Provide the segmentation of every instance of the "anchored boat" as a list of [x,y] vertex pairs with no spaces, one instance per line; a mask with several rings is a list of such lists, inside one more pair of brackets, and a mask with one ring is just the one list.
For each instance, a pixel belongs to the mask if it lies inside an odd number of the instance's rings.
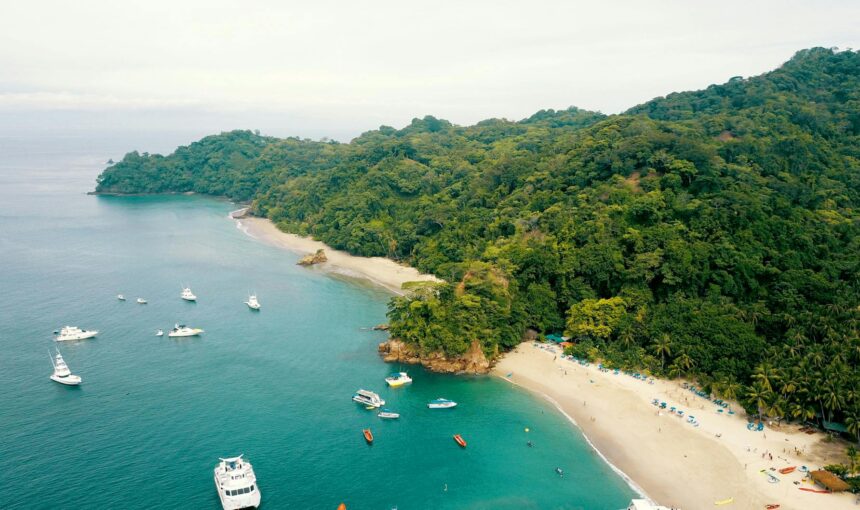
[[466,448],[467,444],[460,434],[456,434],[452,436],[456,443],[463,448]]
[[181,293],[181,298],[184,300],[193,302],[196,301],[197,297],[193,293],[190,288],[191,287],[184,287]]
[[168,334],[169,337],[184,337],[197,336],[204,332],[204,330],[197,328],[191,328],[184,325],[176,324],[172,330]]
[[457,402],[442,398],[438,398],[433,400],[427,404],[428,408],[433,409],[437,409],[452,408],[458,406]]
[[382,407],[386,402],[380,398],[378,394],[368,390],[360,389],[355,392],[352,398],[353,401],[365,405],[370,409]]
[[383,419],[396,419],[400,417],[400,415],[387,409],[384,409],[380,412],[379,412],[377,416]]
[[52,380],[61,384],[75,386],[80,384],[82,380],[80,376],[73,375],[64,360],[59,350],[57,348],[55,356],[51,358],[52,363],[54,370],[50,378]]
[[408,375],[406,372],[399,372],[397,373],[392,373],[389,377],[385,378],[386,383],[391,387],[396,387],[411,383],[412,379]]
[[243,459],[242,455],[232,458],[221,458],[219,463],[214,470],[214,481],[224,510],[255,509],[259,507],[261,499],[260,493],[256,483],[256,478],[251,464]]
[[95,330],[90,331],[81,329],[74,326],[66,326],[61,328],[55,340],[58,341],[68,341],[88,339],[94,337],[99,333]]
[[363,434],[365,439],[368,444],[372,444],[374,439],[372,433],[370,429],[363,429]]

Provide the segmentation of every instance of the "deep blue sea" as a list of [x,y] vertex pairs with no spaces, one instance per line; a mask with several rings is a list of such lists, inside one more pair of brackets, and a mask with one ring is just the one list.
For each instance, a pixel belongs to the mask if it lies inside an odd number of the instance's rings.
[[[227,215],[237,206],[224,201],[190,196],[88,197],[107,158],[117,159],[130,150],[167,151],[190,140],[175,135],[0,137],[0,388],[0,509],[219,509],[212,473],[219,457],[243,454],[255,467],[264,509],[335,509],[341,501],[350,509],[620,509],[634,493],[589,447],[582,436],[550,404],[490,376],[442,376],[411,367],[412,386],[389,390],[382,379],[399,367],[383,364],[375,349],[386,335],[368,328],[385,320],[387,292],[360,282],[334,278],[296,266],[297,255],[261,243],[243,233]],[[84,378],[80,388],[66,387],[50,381],[52,332],[65,324],[101,331],[96,339],[58,344],[73,372]],[[349,400],[358,387],[378,391],[402,417],[387,422]],[[178,322],[206,329],[200,338],[172,339],[153,334]],[[454,410],[427,410],[426,401],[443,396],[461,403]],[[256,292],[264,309],[256,314],[243,305],[249,291]],[[182,284],[190,285],[199,298],[196,304],[179,299]],[[451,438],[456,432],[464,435],[469,447],[461,450]],[[362,428],[373,429],[375,444],[364,444]],[[147,306],[134,303],[138,296],[148,299]]]

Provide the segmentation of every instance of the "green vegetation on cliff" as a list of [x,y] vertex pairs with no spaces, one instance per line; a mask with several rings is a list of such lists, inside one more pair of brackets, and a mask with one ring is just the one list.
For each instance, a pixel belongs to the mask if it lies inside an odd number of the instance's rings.
[[292,139],[278,140],[240,131],[208,137],[167,157],[130,154],[99,177],[98,191],[130,193],[193,191],[252,201],[253,213],[273,219],[283,230],[305,234],[358,255],[392,257],[438,275],[449,283],[421,287],[406,297],[392,298],[389,314],[392,334],[425,349],[460,354],[476,339],[489,355],[517,344],[527,327],[543,332],[565,331],[577,340],[578,354],[601,357],[616,366],[645,367],[658,374],[694,376],[723,396],[745,400],[754,411],[773,416],[846,422],[854,435],[860,433],[860,337],[860,213],[860,53],[819,48],[802,51],[778,70],[750,79],[737,78],[701,91],[670,94],[611,117],[580,110],[542,111],[520,122],[493,119],[465,128],[428,116],[400,130],[387,127],[365,133],[348,144]]

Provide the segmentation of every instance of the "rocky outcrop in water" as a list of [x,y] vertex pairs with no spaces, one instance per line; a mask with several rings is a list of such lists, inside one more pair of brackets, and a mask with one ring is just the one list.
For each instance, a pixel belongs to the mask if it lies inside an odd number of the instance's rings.
[[391,339],[378,345],[378,351],[384,356],[384,361],[411,364],[419,364],[432,371],[446,373],[487,373],[491,365],[477,341],[473,342],[468,351],[461,356],[450,358],[441,352],[437,352],[426,354],[421,354],[418,349],[397,339]]
[[323,249],[317,249],[316,253],[307,255],[298,261],[297,265],[307,266],[322,263],[327,261],[327,258]]

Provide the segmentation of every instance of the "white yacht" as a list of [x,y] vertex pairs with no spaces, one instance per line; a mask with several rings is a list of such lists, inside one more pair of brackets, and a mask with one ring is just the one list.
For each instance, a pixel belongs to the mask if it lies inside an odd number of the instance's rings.
[[380,398],[379,395],[369,390],[358,389],[352,398],[352,400],[363,405],[374,408],[382,407],[386,402]]
[[181,294],[181,297],[183,300],[195,302],[197,298],[193,293],[190,288],[191,287],[184,287]]
[[427,404],[428,408],[435,409],[439,409],[452,408],[457,406],[457,402],[442,398],[438,398],[433,400]]
[[121,301],[126,301],[126,299],[123,294],[118,294],[117,297],[118,300]]
[[159,329],[158,329],[155,336],[160,337],[164,335],[163,330]]
[[394,412],[389,410],[390,409],[382,409],[382,411],[377,414],[378,417],[384,419],[396,419],[400,417],[399,413]]
[[147,300],[144,299],[140,297],[139,296],[136,300],[137,303],[140,304],[147,304]]
[[245,302],[246,305],[253,310],[260,310],[261,306],[259,303],[255,294],[251,294],[253,295],[249,295],[248,301]]
[[82,380],[80,376],[73,375],[64,360],[58,348],[55,356],[51,358],[54,371],[50,378],[51,379],[61,384],[74,386],[80,384]]
[[261,500],[260,491],[256,484],[256,478],[251,464],[240,456],[232,458],[221,458],[219,463],[214,470],[214,481],[224,510],[255,509],[259,507]]
[[400,372],[398,373],[392,373],[389,377],[385,378],[386,383],[391,387],[398,387],[413,382],[406,372]]
[[81,329],[73,326],[64,326],[57,334],[56,341],[68,341],[88,339],[96,336],[99,332],[94,330],[90,331]]
[[191,328],[184,325],[176,324],[174,327],[168,334],[169,337],[184,337],[197,336],[204,332],[204,329],[195,328]]

